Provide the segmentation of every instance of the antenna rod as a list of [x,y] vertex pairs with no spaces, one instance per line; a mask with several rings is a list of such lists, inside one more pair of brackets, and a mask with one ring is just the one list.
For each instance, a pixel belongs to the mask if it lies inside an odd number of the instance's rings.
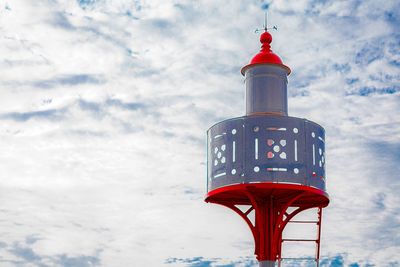
[[266,32],[268,28],[267,19],[267,10],[269,9],[265,9],[264,18],[264,29]]

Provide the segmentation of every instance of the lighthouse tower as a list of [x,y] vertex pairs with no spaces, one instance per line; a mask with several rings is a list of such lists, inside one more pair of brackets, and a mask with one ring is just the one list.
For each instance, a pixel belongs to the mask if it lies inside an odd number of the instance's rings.
[[[314,242],[316,247],[315,263],[319,265],[322,208],[328,205],[329,197],[326,191],[325,160],[325,138],[324,129],[319,125],[306,119],[288,116],[287,78],[291,71],[271,49],[272,35],[266,30],[260,35],[261,49],[241,71],[245,78],[246,94],[246,114],[242,117],[229,119],[216,124],[207,131],[208,139],[207,192],[205,201],[222,205],[231,209],[243,218],[249,227],[254,238],[255,246],[255,254],[261,267],[271,267],[281,262],[282,243],[287,242]],[[284,239],[281,234],[288,223],[311,223],[317,224],[316,239]],[[318,218],[314,221],[294,221],[294,217],[301,212],[313,208],[318,210]],[[254,213],[254,221],[250,217],[250,213]]]

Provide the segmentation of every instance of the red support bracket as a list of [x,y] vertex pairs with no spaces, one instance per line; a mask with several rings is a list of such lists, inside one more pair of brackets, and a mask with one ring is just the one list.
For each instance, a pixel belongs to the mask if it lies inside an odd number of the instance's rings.
[[[290,241],[305,242],[309,241],[316,242],[316,255],[315,259],[318,267],[320,251],[321,222],[322,216],[322,208],[318,207],[318,221],[291,221],[292,218],[306,209],[315,208],[314,206],[309,206],[299,207],[290,213],[286,212],[290,205],[302,196],[302,194],[295,196],[288,202],[284,205],[280,205],[272,200],[274,198],[266,199],[258,199],[249,194],[250,199],[253,205],[244,212],[234,205],[229,203],[217,203],[229,208],[242,217],[250,228],[255,242],[255,253],[259,261],[268,260],[274,261],[276,260],[281,261],[282,243],[286,241]],[[318,226],[318,230],[317,239],[282,239],[282,234],[285,227],[288,223],[316,223]],[[251,221],[248,216],[254,209],[255,213],[255,226]]]
[[[234,185],[228,188],[217,189],[208,194],[206,201],[222,205],[229,208],[242,217],[250,229],[254,238],[255,248],[255,255],[259,261],[269,261],[281,263],[282,257],[282,243],[286,241],[311,241],[316,243],[316,250],[315,259],[318,267],[319,262],[322,213],[322,208],[328,205],[329,201],[328,197],[325,193],[306,186],[283,185],[272,183],[266,183],[255,186],[246,184]],[[316,223],[318,227],[317,239],[282,239],[282,234],[286,226],[289,222],[298,223]],[[318,220],[292,220],[295,216],[301,212],[312,208],[318,208]],[[250,207],[243,211],[236,205],[247,205]],[[248,217],[254,210],[254,221]]]

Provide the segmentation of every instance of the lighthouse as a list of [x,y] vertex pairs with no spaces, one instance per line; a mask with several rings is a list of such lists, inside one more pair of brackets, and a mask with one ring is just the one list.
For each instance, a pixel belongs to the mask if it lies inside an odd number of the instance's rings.
[[[287,91],[288,77],[292,70],[271,50],[272,36],[266,29],[260,36],[261,50],[240,70],[245,79],[245,116],[228,119],[215,124],[207,132],[207,187],[206,202],[219,204],[229,208],[242,217],[249,227],[254,239],[255,253],[260,267],[271,267],[282,262],[282,243],[287,242],[314,242],[316,250],[314,260],[319,267],[322,214],[322,209],[329,204],[329,197],[326,190],[325,161],[325,132],[323,127],[316,123],[306,119],[288,116],[288,98]],[[316,223],[316,239],[285,239],[282,235],[284,228],[291,223]],[[293,218],[304,210],[317,209],[317,219],[313,221],[297,221]],[[254,214],[254,219],[250,219],[250,214]]]

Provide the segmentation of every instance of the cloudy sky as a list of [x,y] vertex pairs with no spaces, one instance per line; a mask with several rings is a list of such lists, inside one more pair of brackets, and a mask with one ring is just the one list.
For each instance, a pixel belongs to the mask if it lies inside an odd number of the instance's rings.
[[[0,0],[0,266],[102,266],[109,267],[132,266],[227,266],[255,266],[253,239],[245,223],[233,212],[221,207],[203,202],[206,183],[206,130],[215,122],[244,114],[244,85],[240,70],[259,49],[258,35],[253,31],[263,25],[263,1],[105,0],[60,1],[56,0]],[[400,266],[400,7],[398,1],[330,1],[273,1],[269,8],[269,22],[279,27],[273,34],[272,48],[292,70],[289,80],[289,115],[311,119],[326,127],[327,186],[331,199],[330,205],[324,212],[322,248],[322,266]],[[300,266],[292,262],[285,266]]]

